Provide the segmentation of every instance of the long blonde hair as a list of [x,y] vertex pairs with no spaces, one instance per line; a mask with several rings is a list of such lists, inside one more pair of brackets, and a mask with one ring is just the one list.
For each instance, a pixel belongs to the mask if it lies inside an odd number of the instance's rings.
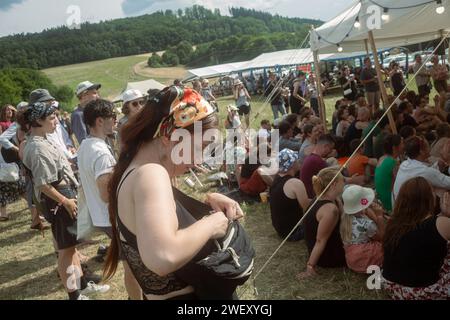
[[338,176],[334,181],[335,182],[339,180],[337,179],[343,179],[343,176],[339,172],[340,168],[339,166],[332,166],[334,167],[329,167],[321,170],[318,174],[312,177],[312,183],[315,194],[318,196],[323,192],[328,190],[330,182],[332,181],[335,176],[339,173],[339,175]]
[[341,216],[340,226],[340,230],[341,238],[344,244],[350,244],[352,240],[352,223],[353,215],[349,215],[344,212]]

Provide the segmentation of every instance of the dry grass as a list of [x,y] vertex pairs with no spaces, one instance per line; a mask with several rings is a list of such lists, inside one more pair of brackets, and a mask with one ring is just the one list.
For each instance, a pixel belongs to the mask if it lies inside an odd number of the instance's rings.
[[[26,205],[23,200],[7,207],[11,214],[11,220],[0,224],[0,300],[20,300],[24,299],[43,300],[53,300],[68,299],[56,272],[56,259],[51,239],[51,232],[46,230],[44,239],[39,232],[30,230],[30,212],[24,209]],[[318,277],[301,281],[296,280],[296,274],[304,269],[308,256],[304,240],[296,243],[286,243],[266,268],[255,281],[251,280],[238,290],[241,299],[250,300],[256,299],[267,300],[287,299],[292,300],[317,299],[345,300],[350,299],[383,299],[387,297],[381,291],[371,291],[366,288],[366,276],[353,273],[347,269],[321,269]],[[255,275],[281,242],[271,224],[269,205],[260,203],[251,204],[241,203],[246,215],[244,225],[252,239],[256,252]],[[109,284],[112,289],[106,294],[94,298],[101,299],[122,300],[127,298],[123,283],[123,273],[121,265],[118,272]],[[88,262],[90,269],[100,274],[102,265],[94,260],[99,242],[107,244],[108,240],[104,235],[98,235],[93,239],[96,243],[84,246],[79,250],[91,258]],[[205,189],[194,191],[181,184],[181,189],[200,199],[209,185],[204,180]],[[255,294],[254,285],[256,286],[259,295]]]

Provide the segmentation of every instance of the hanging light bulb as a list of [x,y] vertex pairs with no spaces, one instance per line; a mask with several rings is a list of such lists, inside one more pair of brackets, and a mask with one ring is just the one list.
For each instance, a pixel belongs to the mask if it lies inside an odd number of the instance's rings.
[[436,13],[439,14],[443,14],[445,12],[445,8],[442,4],[442,0],[437,0],[437,5],[438,5],[436,9]]
[[383,11],[383,13],[381,17],[383,21],[388,21],[389,19],[389,15],[388,10],[389,10],[388,8],[384,8]]
[[361,25],[359,21],[359,15],[356,19],[355,23],[354,24],[355,29],[356,28],[360,28]]
[[338,49],[337,50],[338,52],[342,52],[343,51],[343,47],[339,44],[337,44]]

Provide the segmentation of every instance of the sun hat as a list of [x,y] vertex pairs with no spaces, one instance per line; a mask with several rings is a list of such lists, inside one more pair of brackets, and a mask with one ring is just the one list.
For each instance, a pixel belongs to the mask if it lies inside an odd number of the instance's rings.
[[363,187],[356,185],[348,185],[345,189],[342,196],[344,203],[344,212],[350,215],[355,214],[367,208],[371,205],[375,198],[375,193],[372,189]]
[[228,110],[233,111],[238,111],[239,109],[234,105],[229,105],[228,108]]
[[294,152],[293,150],[285,148],[286,149],[281,150],[278,155],[279,165],[279,171],[282,173],[289,171],[294,164],[299,158],[298,152]]
[[123,104],[124,104],[128,102],[133,101],[138,99],[142,99],[144,96],[141,91],[140,91],[136,89],[129,89],[131,90],[127,90],[123,95]]
[[35,103],[38,102],[44,102],[54,100],[56,99],[54,97],[50,95],[49,91],[46,89],[36,89],[30,93],[29,99],[29,103],[30,105]]
[[85,81],[80,83],[79,83],[76,89],[76,96],[78,97],[84,92],[92,89],[96,89],[97,90],[101,88],[101,84],[95,84],[89,81]]

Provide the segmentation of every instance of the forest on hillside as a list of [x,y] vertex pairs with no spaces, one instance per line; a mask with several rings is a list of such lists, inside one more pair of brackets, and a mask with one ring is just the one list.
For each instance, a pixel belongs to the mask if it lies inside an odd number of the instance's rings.
[[[152,14],[97,23],[83,23],[80,29],[71,29],[65,26],[56,28],[33,34],[19,34],[0,38],[0,68],[11,67],[21,67],[39,69],[117,57],[165,50],[171,47],[162,64],[174,65],[180,63],[192,66],[198,66],[252,58],[265,51],[288,49],[299,45],[312,24],[318,26],[322,21],[308,19],[288,18],[264,12],[242,8],[230,8],[230,15],[222,15],[218,9],[210,10],[201,6],[195,5],[186,9],[159,11]],[[180,44],[184,47],[189,46],[188,55],[180,55]],[[192,46],[196,46],[196,50],[192,51]]]

